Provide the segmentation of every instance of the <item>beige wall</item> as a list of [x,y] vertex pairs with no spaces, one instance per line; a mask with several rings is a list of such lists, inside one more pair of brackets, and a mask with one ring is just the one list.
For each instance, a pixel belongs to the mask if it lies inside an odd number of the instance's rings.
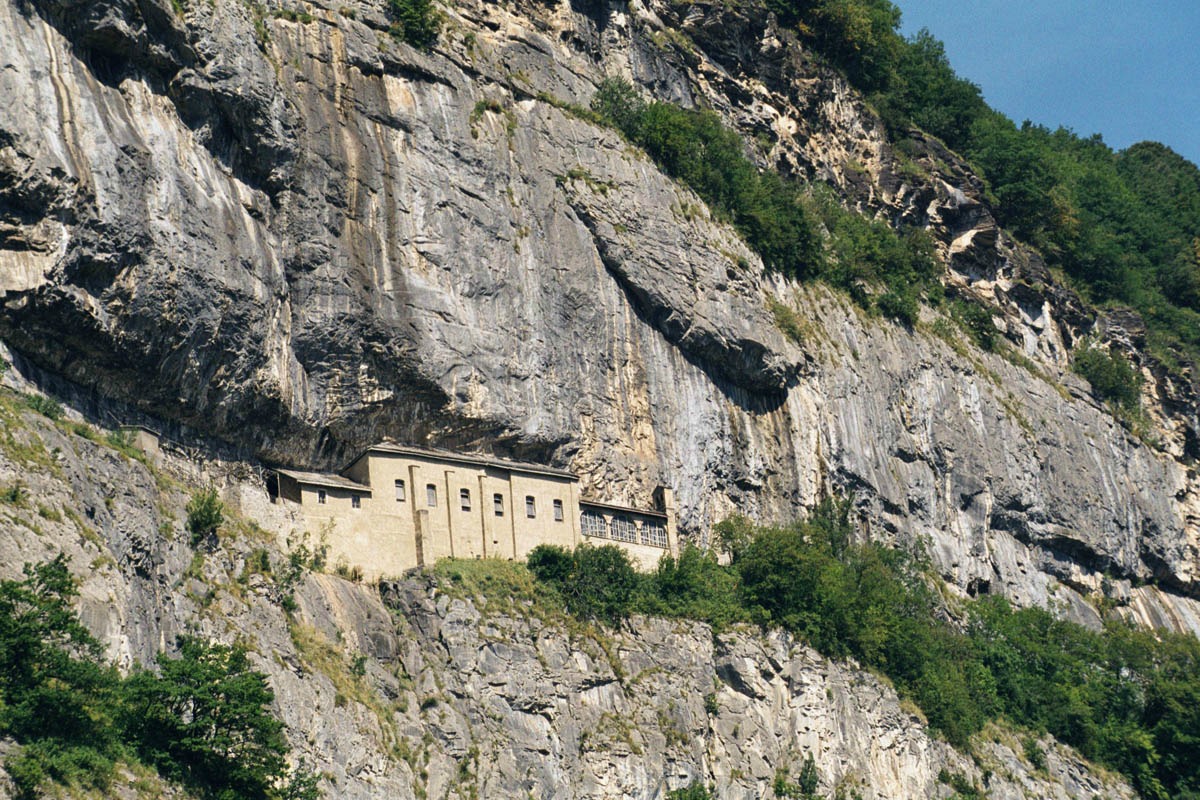
[[[397,575],[414,567],[430,565],[444,557],[523,559],[540,543],[573,548],[581,543],[578,481],[571,477],[510,471],[504,468],[445,461],[402,453],[369,452],[344,472],[347,478],[371,487],[372,495],[362,497],[360,509],[351,508],[351,490],[326,488],[326,504],[317,504],[317,488],[280,476],[280,498],[300,504],[314,538],[326,534],[331,563],[359,567],[367,579]],[[588,539],[596,544],[613,543],[623,546],[643,569],[652,569],[665,550],[641,544]],[[404,480],[405,499],[396,501],[395,481]],[[527,517],[525,499],[534,498],[535,517]],[[554,500],[562,503],[562,520],[554,519]],[[428,488],[433,485],[437,505],[428,505]],[[469,492],[469,511],[462,508],[462,490]],[[496,515],[495,497],[498,493],[502,499],[502,514]],[[675,545],[673,523],[669,526],[671,551]]]
[[[511,486],[516,544],[515,548],[516,558],[524,559],[533,548],[540,544],[551,544],[571,548],[578,544],[578,505],[575,494],[576,482],[569,479],[517,473],[512,475]],[[563,518],[560,522],[554,518],[554,500],[563,503]],[[526,497],[533,497],[535,517],[527,516]]]
[[359,567],[367,577],[399,575],[417,563],[410,518],[406,529],[403,516],[375,514],[380,498],[360,495],[361,508],[353,509],[351,498],[356,492],[335,488],[325,488],[326,504],[318,503],[319,487],[300,485],[301,507],[309,528],[312,544],[326,544],[329,548],[328,558],[331,564]]

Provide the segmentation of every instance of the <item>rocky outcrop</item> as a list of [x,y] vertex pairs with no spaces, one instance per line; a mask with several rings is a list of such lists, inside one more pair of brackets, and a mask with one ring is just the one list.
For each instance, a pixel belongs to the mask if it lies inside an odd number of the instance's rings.
[[[437,47],[423,53],[389,37],[382,3],[306,3],[303,16],[270,4],[0,1],[0,134],[0,332],[24,372],[54,383],[84,406],[112,403],[155,417],[175,437],[200,429],[259,459],[323,467],[382,437],[449,447],[476,447],[572,467],[596,493],[643,503],[659,482],[676,487],[684,529],[702,542],[711,522],[735,510],[766,520],[788,520],[827,491],[851,492],[871,534],[929,546],[943,572],[965,591],[1003,591],[1023,602],[1064,602],[1079,618],[1094,619],[1083,594],[1107,591],[1121,603],[1135,584],[1152,581],[1172,596],[1197,593],[1200,482],[1193,467],[1197,407],[1185,378],[1152,381],[1159,450],[1146,445],[1113,419],[1063,367],[1069,347],[1096,324],[1085,305],[1053,282],[1038,258],[995,226],[976,177],[938,142],[914,133],[905,164],[862,99],[761,14],[720,4],[456,3]],[[713,107],[755,143],[762,163],[837,186],[850,204],[898,223],[926,225],[938,238],[951,288],[989,304],[1020,356],[1007,360],[937,336],[932,325],[913,332],[863,316],[835,294],[770,277],[729,228],[616,134],[574,114],[606,74],[630,75],[655,97]],[[769,302],[793,306],[806,333],[799,343],[776,330]]]

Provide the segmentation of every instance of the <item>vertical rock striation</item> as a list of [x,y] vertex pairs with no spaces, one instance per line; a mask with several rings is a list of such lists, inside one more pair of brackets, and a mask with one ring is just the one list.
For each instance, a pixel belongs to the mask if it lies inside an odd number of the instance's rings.
[[[977,177],[936,141],[918,136],[917,159],[929,177],[906,178],[878,120],[844,81],[804,53],[766,14],[714,4],[466,2],[451,7],[438,46],[423,53],[389,37],[382,3],[308,3],[305,16],[240,2],[0,0],[0,189],[0,334],[26,368],[162,419],[237,443],[248,457],[325,467],[378,438],[476,448],[573,467],[595,492],[642,502],[658,482],[676,486],[685,528],[702,539],[711,522],[735,510],[765,520],[787,520],[828,490],[850,492],[873,535],[926,543],[945,574],[966,591],[1003,591],[1025,603],[1064,598],[1075,615],[1090,618],[1083,594],[1106,592],[1145,619],[1187,620],[1185,612],[1149,610],[1196,591],[1200,485],[1193,466],[1198,425],[1194,387],[1163,375],[1153,383],[1161,449],[1149,448],[1113,420],[1064,369],[1068,350],[1097,320],[1072,293],[1055,285],[1037,257],[995,226]],[[771,277],[731,230],[615,133],[573,114],[607,74],[629,75],[655,97],[714,108],[749,139],[763,165],[835,185],[849,204],[897,223],[927,226],[938,240],[949,286],[987,302],[1032,369],[860,315],[836,294]],[[793,341],[776,329],[767,299],[794,307],[804,322],[804,341]],[[1150,596],[1134,585],[1148,580],[1167,591]]]

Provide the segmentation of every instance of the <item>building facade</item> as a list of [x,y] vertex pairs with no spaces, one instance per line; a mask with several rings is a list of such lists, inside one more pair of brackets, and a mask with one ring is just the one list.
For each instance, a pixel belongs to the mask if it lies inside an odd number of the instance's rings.
[[367,578],[397,575],[445,557],[523,559],[538,544],[553,544],[573,548],[584,542],[620,545],[643,568],[653,568],[664,553],[678,552],[672,491],[664,486],[655,492],[655,509],[638,509],[582,499],[578,477],[569,472],[540,465],[382,443],[367,450],[336,475],[278,469],[271,490],[275,503],[297,504],[312,534],[327,541],[333,562],[360,569]]

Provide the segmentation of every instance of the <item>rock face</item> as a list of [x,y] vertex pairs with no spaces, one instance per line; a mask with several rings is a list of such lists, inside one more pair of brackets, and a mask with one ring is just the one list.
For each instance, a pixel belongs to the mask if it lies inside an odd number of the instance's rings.
[[[1034,769],[1016,732],[988,730],[970,759],[929,735],[920,716],[874,676],[852,665],[830,662],[784,635],[741,630],[716,635],[704,625],[637,618],[616,632],[585,626],[519,594],[497,591],[476,599],[450,579],[442,585],[423,575],[370,587],[308,570],[289,577],[288,558],[265,531],[238,517],[227,521],[218,544],[192,551],[183,528],[186,480],[218,479],[220,466],[209,462],[206,474],[189,474],[196,466],[168,453],[165,471],[153,471],[69,425],[54,425],[0,395],[0,404],[6,435],[0,442],[0,487],[22,482],[27,500],[0,506],[0,578],[17,577],[21,564],[65,552],[81,581],[81,616],[119,664],[149,663],[181,633],[248,644],[254,667],[267,674],[296,759],[322,775],[323,796],[342,798],[665,798],[669,790],[704,782],[723,798],[774,798],[772,787],[781,770],[795,780],[809,755],[819,769],[823,797],[840,788],[865,799],[949,797],[953,790],[938,775],[986,787],[989,798],[1134,798],[1128,786],[1093,769],[1067,748],[1043,737],[1044,768]],[[247,484],[232,484],[226,495],[284,534],[292,524]],[[112,797],[179,796],[152,782],[119,778]],[[0,770],[0,798],[9,790]],[[0,756],[12,745],[0,739]]]
[[[438,46],[424,53],[388,37],[384,3],[309,2],[303,15],[241,2],[0,0],[0,202],[0,333],[23,369],[93,407],[115,402],[153,417],[176,438],[201,429],[259,459],[323,467],[382,437],[449,447],[472,446],[570,467],[597,493],[643,503],[657,483],[675,486],[684,529],[703,541],[711,522],[736,510],[764,520],[788,520],[827,491],[853,492],[865,529],[880,537],[927,544],[945,574],[965,591],[1002,591],[1022,602],[1061,603],[1078,619],[1096,619],[1082,596],[1104,592],[1142,619],[1195,629],[1183,595],[1196,595],[1200,520],[1196,387],[1160,372],[1147,394],[1160,448],[1147,447],[1088,396],[1086,386],[1063,370],[1070,345],[1096,325],[1095,316],[995,225],[975,176],[938,142],[914,134],[917,177],[902,168],[879,122],[845,82],[809,58],[766,14],[714,4],[466,1],[453,6]],[[607,74],[629,75],[655,97],[713,107],[755,143],[762,163],[837,186],[848,203],[896,222],[927,226],[938,239],[949,286],[989,304],[1026,366],[863,316],[835,294],[765,275],[758,259],[696,199],[613,133],[573,114]],[[805,324],[802,344],[776,330],[767,299],[793,306]],[[1132,326],[1116,318],[1097,327],[1117,343]]]

